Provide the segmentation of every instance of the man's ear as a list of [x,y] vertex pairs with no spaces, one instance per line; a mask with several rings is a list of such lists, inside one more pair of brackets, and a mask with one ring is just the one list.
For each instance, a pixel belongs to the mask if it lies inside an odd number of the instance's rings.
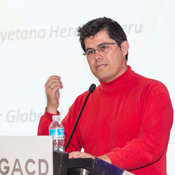
[[129,43],[127,41],[123,41],[121,44],[121,51],[122,51],[124,56],[126,56],[128,52],[129,48]]

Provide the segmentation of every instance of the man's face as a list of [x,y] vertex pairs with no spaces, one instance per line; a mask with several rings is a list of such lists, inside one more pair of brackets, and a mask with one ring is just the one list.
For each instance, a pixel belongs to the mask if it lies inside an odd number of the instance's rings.
[[86,38],[84,42],[85,42],[85,50],[88,51],[92,49],[92,50],[102,46],[102,50],[104,47],[104,51],[105,52],[96,50],[94,54],[92,54],[89,56],[87,55],[88,64],[89,64],[91,70],[95,77],[97,77],[100,81],[105,82],[109,82],[115,79],[125,72],[127,69],[127,67],[125,55],[127,54],[129,46],[127,41],[122,42],[121,47],[121,48],[116,44],[106,44],[106,48],[104,43],[115,43],[116,41],[110,38],[109,37],[107,32],[105,31],[100,31],[93,37]]

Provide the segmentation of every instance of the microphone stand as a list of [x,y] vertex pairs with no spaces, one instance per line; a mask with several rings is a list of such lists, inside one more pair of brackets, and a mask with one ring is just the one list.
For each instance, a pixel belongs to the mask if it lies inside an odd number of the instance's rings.
[[67,148],[69,144],[71,139],[76,127],[80,117],[85,105],[88,98],[91,92],[93,92],[95,90],[96,86],[95,84],[91,84],[90,88],[89,89],[88,95],[87,95],[82,107],[76,121],[73,129],[70,136],[68,141],[65,147],[65,151],[66,149]]

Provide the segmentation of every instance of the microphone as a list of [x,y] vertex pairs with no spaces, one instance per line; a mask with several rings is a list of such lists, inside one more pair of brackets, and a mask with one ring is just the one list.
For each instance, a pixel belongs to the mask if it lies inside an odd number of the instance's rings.
[[90,88],[89,86],[89,91],[90,93],[94,91],[96,87],[96,85],[95,84],[91,84]]
[[76,127],[79,120],[81,114],[83,110],[87,100],[91,92],[93,92],[95,90],[96,86],[95,84],[91,84],[91,87],[90,85],[89,90],[88,95],[87,95],[82,107],[76,121],[73,129],[70,136],[68,141],[65,147],[65,151],[66,149],[67,148],[69,144],[71,139]]

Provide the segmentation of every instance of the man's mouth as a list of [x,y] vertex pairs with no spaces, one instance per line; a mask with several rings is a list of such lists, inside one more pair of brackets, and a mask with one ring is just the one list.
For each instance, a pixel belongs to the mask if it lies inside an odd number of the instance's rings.
[[96,68],[98,69],[102,69],[106,67],[108,65],[104,64],[100,64],[102,65],[97,65]]

